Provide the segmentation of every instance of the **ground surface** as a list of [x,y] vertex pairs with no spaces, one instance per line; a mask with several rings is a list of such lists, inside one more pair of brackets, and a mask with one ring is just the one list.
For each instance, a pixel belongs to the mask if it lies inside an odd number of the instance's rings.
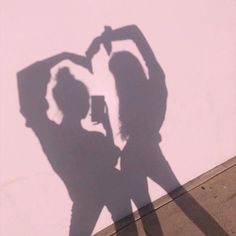
[[[154,203],[154,207],[157,208],[154,212],[147,213],[141,218],[136,215],[136,222],[128,222],[129,218],[124,219],[121,224],[122,229],[118,233],[114,233],[114,226],[111,226],[95,235],[98,236],[112,235],[121,236],[174,236],[200,236],[204,235],[211,236],[221,236],[228,235],[236,236],[236,158],[233,158],[231,161],[223,164],[207,174],[201,177],[196,181],[194,180],[186,187],[190,189],[184,194],[176,197],[175,201],[173,201],[167,196],[163,198],[162,203]],[[189,219],[188,212],[194,215],[198,225]],[[157,222],[157,217],[160,223],[162,232],[160,234],[160,227]],[[192,197],[195,199],[198,205],[192,203]],[[203,212],[203,211],[208,213],[210,217],[206,217]],[[213,218],[217,224],[211,222]],[[222,228],[225,232],[225,233],[221,231]],[[194,185],[195,182],[199,183]]]

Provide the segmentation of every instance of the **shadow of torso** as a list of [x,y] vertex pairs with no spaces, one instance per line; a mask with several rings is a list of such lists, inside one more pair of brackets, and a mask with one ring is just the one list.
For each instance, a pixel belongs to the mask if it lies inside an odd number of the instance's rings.
[[96,196],[96,201],[105,204],[109,202],[109,195],[107,192],[114,184],[118,182],[120,177],[119,172],[115,167],[117,160],[113,148],[106,139],[104,135],[98,132],[92,132],[82,129],[78,131],[69,128],[64,124],[58,125],[50,121],[47,125],[47,131],[43,136],[41,133],[40,141],[43,149],[48,158],[53,169],[58,174],[65,184],[69,194],[73,202],[79,202],[83,201],[87,202],[89,197],[94,200],[94,196]]

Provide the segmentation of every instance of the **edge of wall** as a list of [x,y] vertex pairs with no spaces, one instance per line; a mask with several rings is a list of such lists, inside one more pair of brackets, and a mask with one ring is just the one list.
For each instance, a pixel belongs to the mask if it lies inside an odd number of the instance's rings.
[[153,211],[158,209],[184,194],[186,192],[188,192],[199,186],[203,184],[207,181],[218,175],[223,172],[235,165],[236,165],[236,156],[219,165],[197,177],[183,185],[185,192],[182,188],[180,189],[178,188],[172,191],[172,196],[173,194],[174,198],[170,198],[168,194],[165,195],[151,203],[145,206],[138,211],[136,211],[132,214],[123,218],[117,222],[115,228],[115,224],[113,224],[100,231],[95,234],[95,236],[103,236],[114,235],[116,232],[116,228],[117,227],[120,230],[126,227],[136,221],[145,216]]

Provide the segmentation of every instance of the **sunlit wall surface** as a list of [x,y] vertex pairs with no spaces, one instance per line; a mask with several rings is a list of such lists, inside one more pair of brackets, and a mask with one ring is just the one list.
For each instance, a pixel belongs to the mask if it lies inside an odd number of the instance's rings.
[[[67,51],[84,55],[92,40],[104,31],[104,26],[110,26],[114,29],[133,24],[137,25],[145,36],[164,72],[167,91],[167,108],[163,125],[160,130],[161,138],[160,147],[165,158],[169,163],[181,185],[234,156],[236,152],[236,16],[236,2],[232,0],[206,0],[127,1],[77,1],[59,1],[1,0],[0,21],[1,81],[0,94],[1,98],[0,115],[1,128],[0,139],[0,179],[1,183],[0,214],[0,234],[8,236],[39,235],[47,236],[52,235],[65,236],[69,234],[72,201],[63,182],[54,171],[48,161],[36,136],[25,124],[26,120],[20,112],[16,73],[31,64],[61,52]],[[119,103],[113,77],[108,68],[109,56],[102,46],[100,50],[93,59],[93,74],[67,60],[63,61],[51,70],[52,77],[47,87],[46,97],[49,104],[48,117],[56,123],[60,123],[62,116],[52,96],[52,89],[55,85],[55,74],[60,67],[68,66],[75,77],[83,82],[88,88],[91,95],[105,95],[114,137],[115,145],[122,149],[125,144],[119,132]],[[128,50],[134,54],[145,68],[145,63],[135,45],[130,39],[124,42],[113,42],[112,47],[113,51]],[[108,210],[104,206],[93,232],[99,231],[113,222]],[[167,193],[149,178],[147,187],[152,201]],[[104,132],[102,126],[92,124],[89,116],[82,123],[86,130]],[[121,167],[119,160],[116,167],[118,171]],[[127,213],[121,209],[121,217]],[[135,211],[135,204],[131,204]],[[171,189],[178,186],[170,186]],[[147,68],[144,73],[148,74]]]

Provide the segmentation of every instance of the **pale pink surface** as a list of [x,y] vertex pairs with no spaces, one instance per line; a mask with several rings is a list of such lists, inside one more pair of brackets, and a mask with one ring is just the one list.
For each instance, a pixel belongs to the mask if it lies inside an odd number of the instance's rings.
[[[175,174],[183,184],[235,155],[236,151],[236,44],[236,2],[232,0],[223,1],[217,0],[143,1],[104,1],[74,1],[58,1],[2,0],[0,13],[1,39],[0,46],[1,54],[1,173],[0,234],[6,236],[42,235],[47,236],[54,235],[63,236],[68,235],[71,203],[65,188],[62,182],[53,171],[44,155],[36,137],[31,130],[26,128],[24,119],[19,112],[18,94],[16,84],[16,72],[36,61],[47,57],[62,51],[67,51],[83,53],[93,38],[102,32],[104,25],[110,25],[114,28],[130,24],[135,24],[139,26],[148,40],[166,74],[166,80],[168,92],[168,107],[165,121],[161,131],[163,140],[161,144],[163,153],[171,165]],[[94,59],[95,71],[95,76],[87,83],[92,93],[106,93],[112,106],[111,111],[112,121],[115,135],[118,131],[117,108],[117,100],[114,94],[114,84],[107,70],[107,57],[104,51]],[[104,209],[96,226],[95,232],[112,223],[109,213]],[[165,193],[154,183],[150,182],[150,193],[153,200]],[[85,72],[70,65],[77,77],[91,76]],[[121,140],[116,134],[116,143],[122,145]],[[133,46],[128,43],[123,48],[129,48],[133,51]],[[123,47],[121,43],[115,46],[117,50]],[[88,128],[93,129],[89,122],[85,123]],[[53,111],[50,115],[55,118]],[[105,83],[107,88],[102,88]]]

